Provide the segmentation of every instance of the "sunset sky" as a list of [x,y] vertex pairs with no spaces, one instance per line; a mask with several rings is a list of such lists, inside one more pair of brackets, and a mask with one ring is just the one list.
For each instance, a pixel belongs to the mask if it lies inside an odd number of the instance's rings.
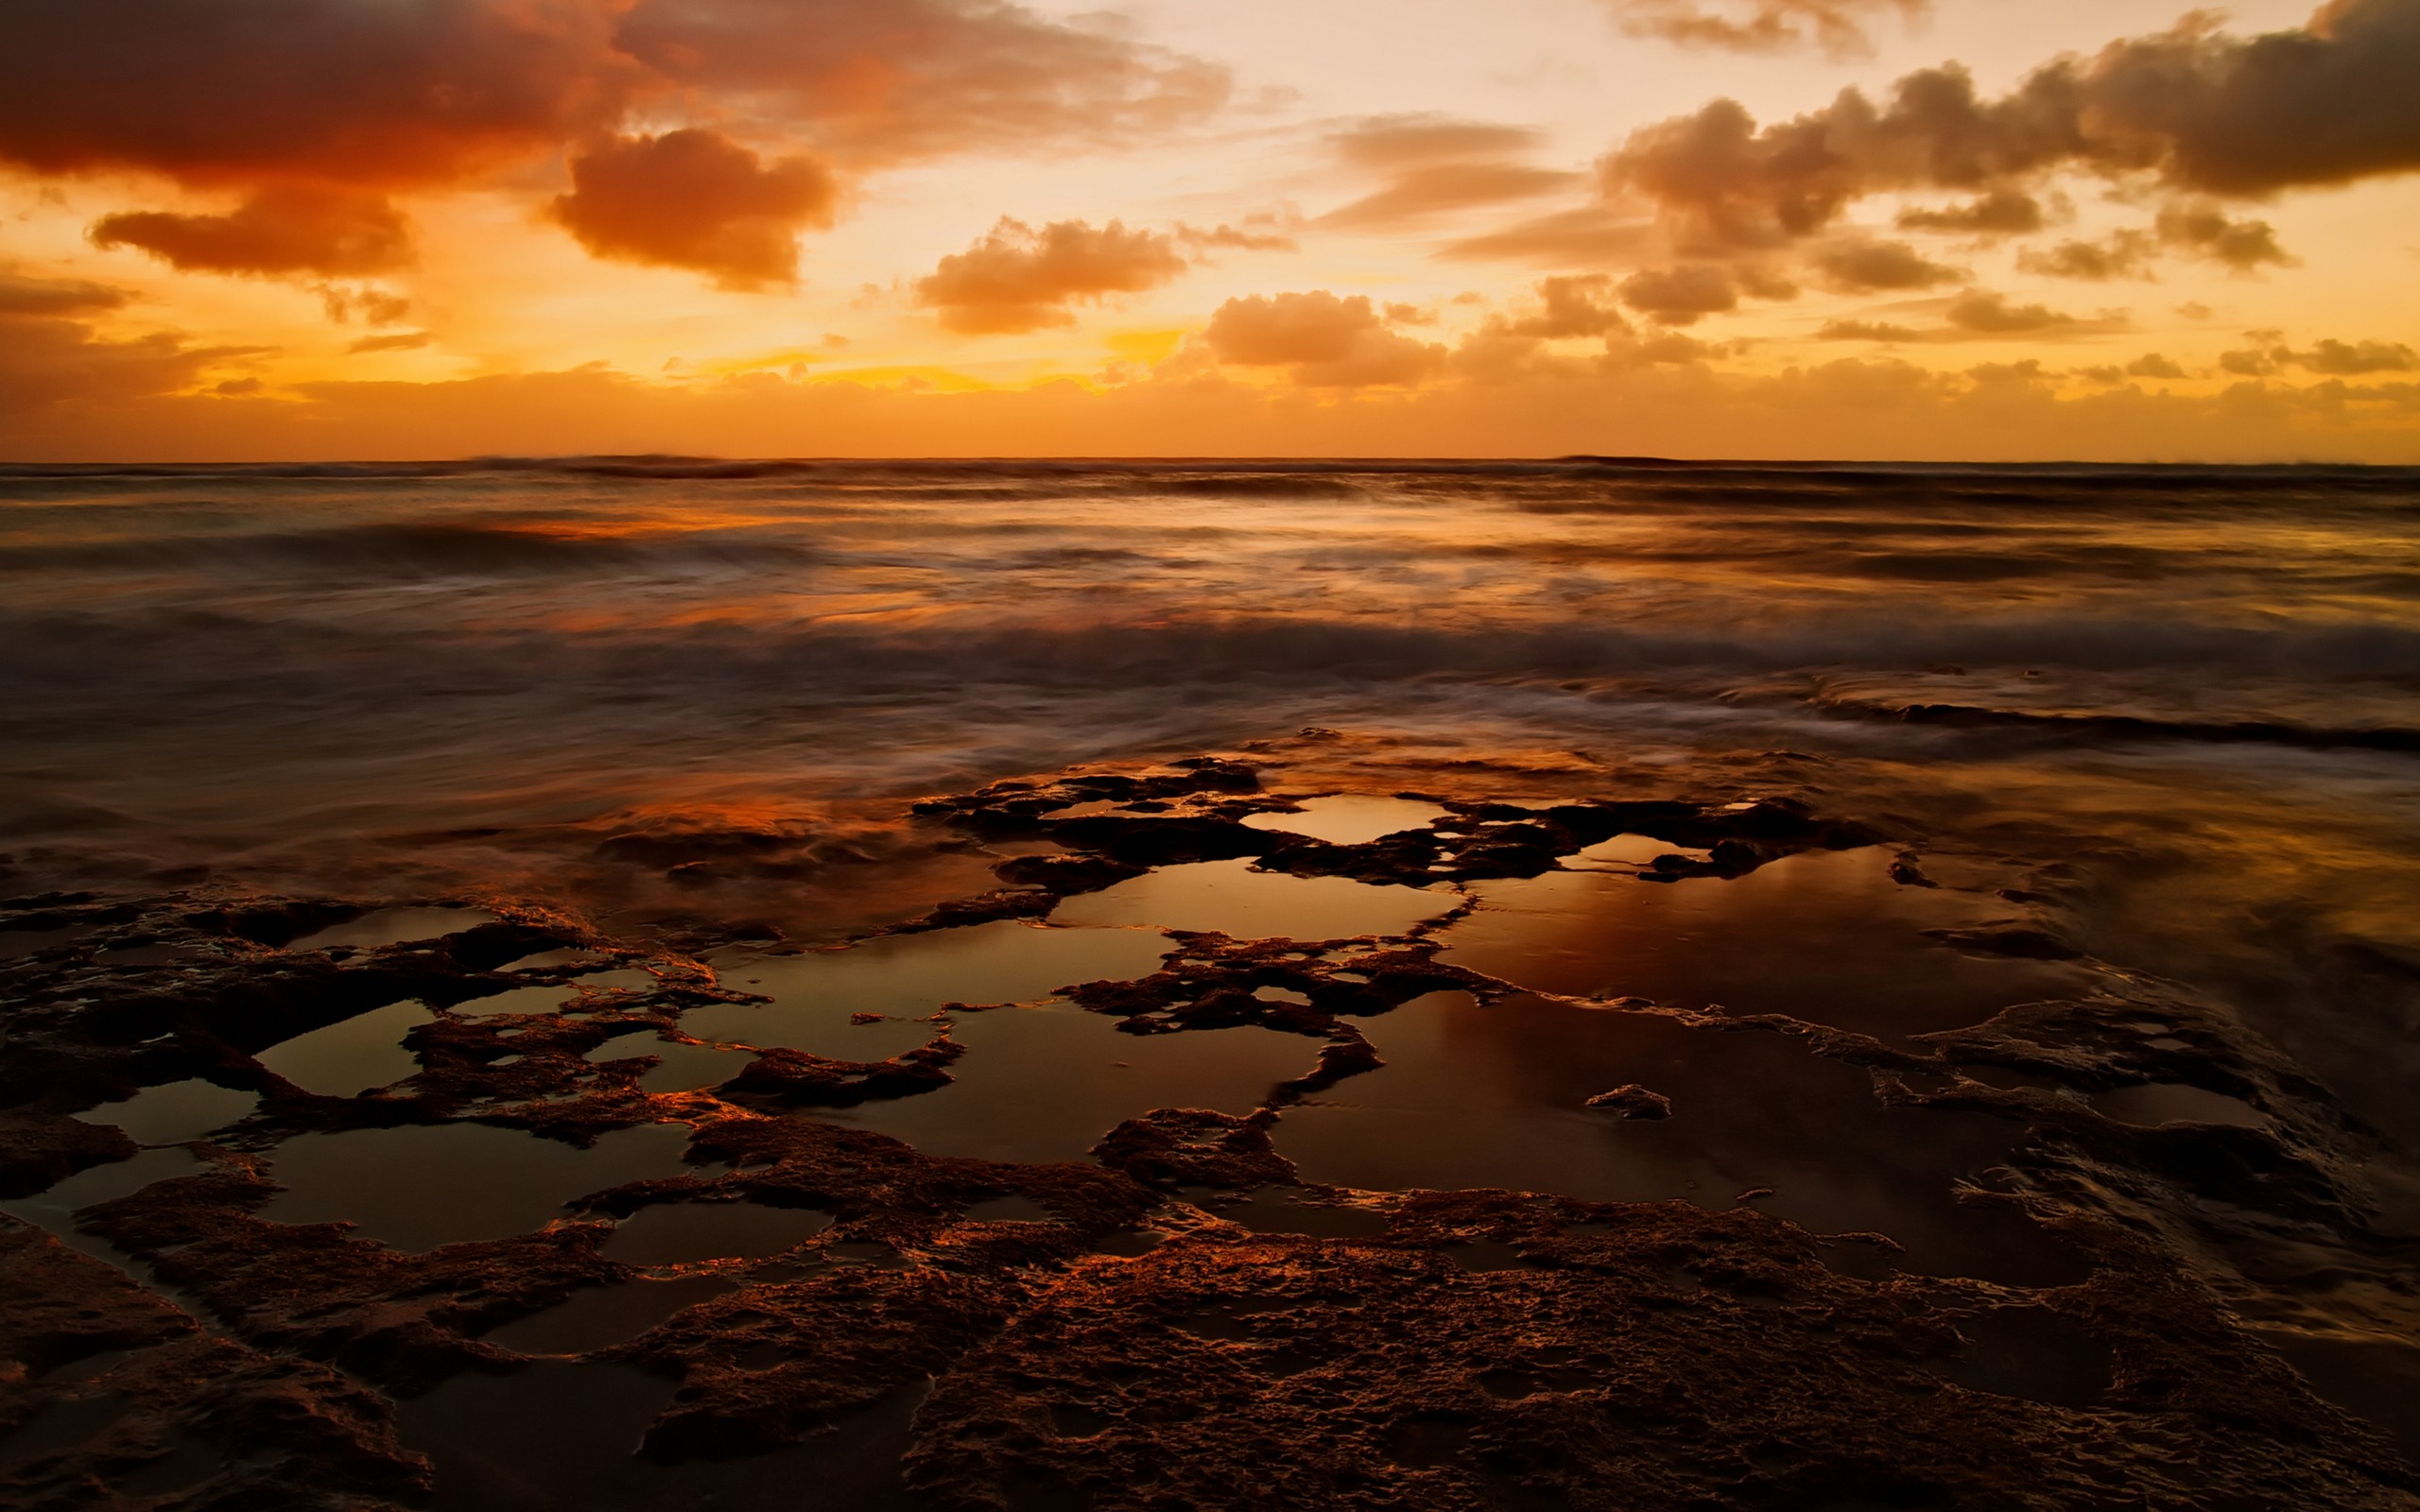
[[2420,460],[2420,0],[2255,0],[2217,13],[2160,0],[1134,0],[1123,4],[914,0],[0,0],[0,457],[28,460],[307,458],[648,451],[736,455],[1672,455]]

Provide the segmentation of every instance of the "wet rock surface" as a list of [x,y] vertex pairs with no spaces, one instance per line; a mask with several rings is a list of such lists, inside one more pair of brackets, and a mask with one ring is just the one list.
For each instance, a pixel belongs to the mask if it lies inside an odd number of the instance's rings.
[[[844,1011],[914,1047],[863,1060],[728,1038],[756,1005],[743,963],[785,945],[698,922],[635,938],[510,901],[45,896],[0,903],[15,950],[0,965],[0,1503],[43,1507],[789,1506],[810,1483],[860,1505],[924,1508],[2414,1507],[2420,1499],[2393,1390],[2420,1311],[2420,1239],[2394,1216],[2387,1141],[2237,1020],[2183,988],[2096,963],[2048,887],[1993,892],[1895,834],[1798,797],[1487,799],[1458,788],[1378,795],[1422,824],[1343,844],[1281,828],[1320,796],[1277,762],[1216,758],[1005,783],[917,805],[921,823],[1001,850],[997,890],[942,903],[873,937],[1047,923],[1065,902],[1207,865],[1434,896],[1404,928],[1255,936],[1167,929],[1134,975]],[[1909,959],[1953,970],[2073,972],[2091,987],[1936,1025],[1869,1024],[1815,994],[1788,1013],[1539,984],[1472,966],[1456,931],[1512,915],[1488,887],[1566,875],[1670,900],[1853,852],[1903,904]],[[1126,1045],[1208,1047],[1246,1031],[1289,1054],[1253,1108],[1140,1105],[1102,1124],[1085,1157],[1041,1162],[939,1155],[848,1120],[906,1102],[944,1110],[986,1075],[986,1043],[1046,1013],[1082,1017],[1108,1068]],[[1691,1185],[1623,1201],[1493,1184],[1321,1179],[1307,1130],[1426,1110],[1437,1066],[1584,1143]],[[415,1248],[378,1238],[362,1213],[289,1223],[310,1140],[474,1129],[473,1143],[562,1172],[519,1231]],[[1849,1224],[1864,1195],[1824,1191],[1823,1149],[1915,1151],[1871,1179],[1913,1186],[1941,1224],[2042,1264],[2007,1274],[1927,1261],[1922,1236]],[[282,1074],[275,1047],[402,1005],[381,1072],[347,1096]],[[145,1108],[146,1140],[103,1120],[144,1089],[190,1085],[201,1129]],[[701,1074],[646,1080],[674,1051],[728,1057]],[[637,833],[614,842],[660,861],[668,840]],[[1806,1170],[1767,1159],[1791,1140],[1816,1152]],[[1526,1059],[1487,1046],[1534,1031]]]

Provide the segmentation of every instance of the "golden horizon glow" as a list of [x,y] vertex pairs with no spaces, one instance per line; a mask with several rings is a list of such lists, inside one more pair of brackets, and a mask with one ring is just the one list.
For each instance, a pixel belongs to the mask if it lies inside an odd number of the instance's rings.
[[[2164,0],[2010,7],[1975,0],[1338,0],[1090,8],[928,0],[320,0],[319,27],[268,57],[234,52],[243,0],[0,11],[0,458],[210,460],[618,452],[804,455],[1660,455],[2420,462],[2420,0],[2249,4],[2215,30]],[[1945,61],[1972,76],[1964,101],[1940,102]]]

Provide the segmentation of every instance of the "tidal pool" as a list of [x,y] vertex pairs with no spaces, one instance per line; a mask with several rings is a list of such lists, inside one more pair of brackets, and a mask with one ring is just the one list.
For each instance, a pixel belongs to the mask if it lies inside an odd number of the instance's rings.
[[[1378,1191],[1495,1186],[1623,1202],[1685,1198],[1706,1208],[1726,1208],[1746,1191],[1772,1189],[1756,1206],[1822,1232],[1882,1231],[1906,1247],[1905,1269],[2046,1285],[2080,1278],[2081,1268],[2062,1246],[2010,1211],[1953,1201],[1952,1183],[2005,1158],[2017,1126],[1984,1114],[1882,1107],[1860,1068],[1811,1055],[1796,1038],[1769,1032],[1693,1029],[1658,1015],[1516,997],[1483,1006],[1465,992],[1438,992],[1361,1024],[1387,1063],[1284,1113],[1273,1138],[1306,1180]],[[1634,1083],[1670,1099],[1668,1118],[1637,1120],[1584,1106],[1594,1094]]]
[[920,1019],[951,1003],[986,1005],[1033,1001],[1062,987],[1096,980],[1130,980],[1156,972],[1172,943],[1154,931],[1120,928],[1063,928],[1009,920],[873,939],[844,950],[780,955],[729,950],[708,957],[727,986],[773,998],[766,1005],[710,1005],[686,1010],[681,1019],[683,1031],[700,1040],[790,1048],[848,1060],[879,1060],[931,1040],[940,1030],[922,1022],[853,1023],[855,1014],[898,1015]]
[[475,908],[436,906],[380,909],[294,940],[286,948],[295,951],[314,951],[344,946],[362,950],[378,949],[396,944],[431,940],[499,921],[494,914]]
[[354,1224],[354,1235],[420,1253],[448,1244],[528,1233],[568,1214],[564,1206],[577,1197],[635,1181],[681,1175],[691,1129],[683,1123],[661,1123],[611,1131],[585,1149],[521,1130],[473,1122],[300,1134],[270,1151],[268,1176],[285,1189],[259,1211],[265,1220],[296,1225],[343,1221]]
[[651,1204],[621,1221],[600,1249],[606,1257],[634,1266],[652,1267],[724,1259],[761,1259],[785,1252],[832,1226],[833,1214],[819,1210],[779,1207],[743,1200]]
[[307,1091],[325,1096],[349,1097],[384,1088],[419,1072],[418,1057],[402,1042],[412,1028],[432,1022],[436,1012],[421,1002],[407,1001],[373,1009],[274,1044],[254,1057],[262,1066]]
[[969,1048],[950,1068],[955,1081],[929,1093],[817,1113],[820,1117],[892,1135],[928,1154],[1014,1161],[1079,1160],[1116,1125],[1158,1108],[1203,1108],[1241,1115],[1260,1107],[1275,1084],[1310,1071],[1324,1041],[1253,1026],[1143,1036],[1120,1033],[1115,1021],[1060,1002],[959,1016],[954,1037]]
[[653,1056],[658,1061],[640,1075],[639,1087],[649,1093],[698,1091],[725,1083],[757,1057],[754,1051],[666,1040],[651,1029],[641,1028],[618,1035],[588,1052],[584,1058],[592,1064]]
[[178,1144],[192,1141],[248,1116],[257,1106],[258,1094],[219,1086],[199,1078],[145,1088],[130,1099],[94,1108],[75,1116],[87,1123],[115,1125],[140,1145]]
[[1425,829],[1450,812],[1441,807],[1417,799],[1349,794],[1301,799],[1298,812],[1259,813],[1248,816],[1241,821],[1246,827],[1306,836],[1338,845],[1360,845],[1407,831]]
[[1055,922],[1073,925],[1145,926],[1190,932],[1221,933],[1238,938],[1331,939],[1368,935],[1396,936],[1453,911],[1465,901],[1458,891],[1363,883],[1340,877],[1302,877],[1254,870],[1249,858],[1163,867],[1103,890],[1066,899],[1052,914]]
[[2120,1122],[2148,1127],[2176,1124],[2197,1124],[2252,1127],[2268,1127],[2270,1119],[2239,1098],[2187,1084],[2153,1083],[2118,1089],[2093,1094],[2089,1100],[2098,1111]]
[[707,1275],[635,1280],[582,1290],[561,1304],[481,1335],[485,1342],[517,1353],[532,1355],[578,1355],[613,1348],[645,1333],[689,1307],[736,1289],[740,1282],[730,1278]]
[[1974,1023],[2009,1005],[2075,994],[2091,982],[2090,972],[2073,964],[1970,954],[1922,933],[1929,929],[1966,929],[2012,919],[2011,904],[1949,889],[1903,886],[1889,877],[1890,851],[1870,848],[1792,855],[1734,879],[1694,878],[1658,884],[1617,872],[1549,872],[1534,878],[1474,884],[1478,908],[1451,926],[1440,959],[1541,991],[1575,996],[1637,996],[1685,1008],[1720,1005],[1737,1013],[1779,1013],[1889,1038]]

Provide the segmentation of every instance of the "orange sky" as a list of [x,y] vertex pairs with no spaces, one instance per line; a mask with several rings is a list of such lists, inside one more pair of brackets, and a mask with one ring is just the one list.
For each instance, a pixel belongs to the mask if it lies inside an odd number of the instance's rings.
[[1531,455],[1582,451],[1711,455],[2420,460],[2420,0],[2246,4],[2221,18],[2145,0],[1137,0],[1121,8],[942,0],[0,0],[0,457],[46,460],[262,458],[642,451],[762,455]]

